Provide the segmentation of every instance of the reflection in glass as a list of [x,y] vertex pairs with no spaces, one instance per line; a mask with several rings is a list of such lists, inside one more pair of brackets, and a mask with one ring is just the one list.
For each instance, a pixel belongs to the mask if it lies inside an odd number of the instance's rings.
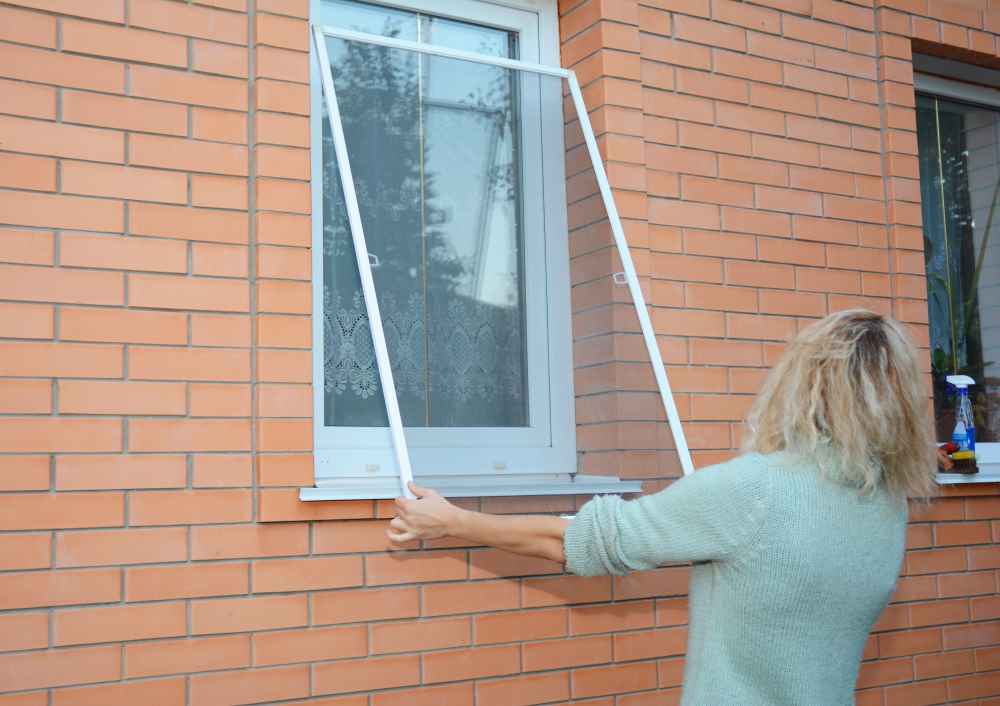
[[957,373],[970,375],[978,383],[971,391],[978,441],[1000,441],[1000,239],[995,232],[1000,226],[1000,211],[997,207],[1000,194],[1000,113],[992,109],[920,95],[917,104],[918,140],[935,411],[938,440],[949,440],[954,422],[954,398],[949,396],[944,376]]
[[[515,427],[528,425],[523,245],[521,217],[518,80],[508,69],[330,38],[327,44],[368,246],[404,424],[410,427]],[[328,123],[323,119],[324,209],[325,423],[330,426],[386,426],[386,415]],[[425,19],[423,26],[467,47],[515,50],[507,32],[451,22]]]

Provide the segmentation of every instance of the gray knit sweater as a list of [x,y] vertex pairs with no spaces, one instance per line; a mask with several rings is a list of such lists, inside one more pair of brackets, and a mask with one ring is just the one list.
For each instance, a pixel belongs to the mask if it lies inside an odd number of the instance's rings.
[[903,557],[907,505],[881,491],[867,496],[819,471],[818,464],[782,454],[747,455],[682,478],[663,491],[631,501],[601,496],[587,503],[567,528],[565,546],[568,570],[581,575],[619,574],[651,569],[669,562],[694,562],[690,588],[690,622],[682,706],[846,706],[854,703],[853,693],[863,649],[870,630],[890,598]]

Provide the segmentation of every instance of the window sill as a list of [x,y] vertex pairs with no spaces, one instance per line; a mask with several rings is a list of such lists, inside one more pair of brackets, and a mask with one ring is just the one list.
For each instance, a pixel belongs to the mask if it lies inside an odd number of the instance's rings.
[[994,463],[983,464],[979,463],[979,473],[971,474],[943,473],[937,473],[935,478],[938,485],[958,485],[969,484],[1000,483],[1000,464]]
[[[616,477],[587,475],[551,476],[543,478],[524,477],[485,478],[451,477],[442,476],[417,478],[417,482],[435,489],[446,497],[548,496],[561,495],[584,495],[641,493],[642,489],[641,481],[622,481]],[[376,479],[360,478],[328,479],[322,486],[301,488],[299,496],[300,501],[391,499],[400,496],[399,480],[393,477]]]

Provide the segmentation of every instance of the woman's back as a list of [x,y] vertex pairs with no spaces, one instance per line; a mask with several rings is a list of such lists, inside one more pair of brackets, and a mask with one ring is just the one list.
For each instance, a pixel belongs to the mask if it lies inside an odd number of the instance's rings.
[[815,463],[782,453],[748,455],[681,479],[666,491],[631,502],[606,497],[587,505],[566,534],[566,552],[570,570],[580,574],[619,573],[684,560],[695,561],[690,588],[690,622],[683,705],[688,706],[838,706],[852,704],[857,671],[867,636],[892,593],[905,546],[906,504],[880,491],[863,495],[855,488],[824,477]]

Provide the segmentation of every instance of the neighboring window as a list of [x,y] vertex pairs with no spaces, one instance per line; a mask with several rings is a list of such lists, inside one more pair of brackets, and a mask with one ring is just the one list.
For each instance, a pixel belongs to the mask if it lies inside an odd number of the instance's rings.
[[954,398],[944,379],[949,374],[967,374],[977,381],[971,391],[976,427],[978,456],[994,462],[1000,442],[1000,235],[1000,95],[996,90],[951,82],[937,77],[918,77],[917,125],[935,415],[938,441],[949,440],[954,424]]
[[[534,76],[530,85],[509,69],[330,36],[326,43],[407,439],[417,477],[453,477],[457,482],[488,478],[523,484],[526,478],[564,479],[576,471],[561,81]],[[365,497],[379,497],[380,481],[393,492],[396,472],[383,397],[329,125],[314,67],[313,96],[315,215],[315,430],[317,487],[366,486]],[[548,14],[474,0],[395,2],[392,8],[349,0],[325,0],[314,7],[322,26],[536,63],[552,60],[557,43],[554,1]]]

